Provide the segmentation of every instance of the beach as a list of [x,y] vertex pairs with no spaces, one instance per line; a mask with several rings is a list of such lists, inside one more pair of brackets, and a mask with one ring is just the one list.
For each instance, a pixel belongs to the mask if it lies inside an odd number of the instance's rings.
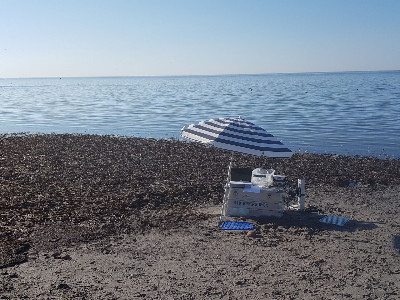
[[[284,299],[398,299],[400,295],[400,163],[399,159],[295,153],[290,159],[275,159],[245,155],[174,139],[150,139],[105,135],[65,134],[22,135],[0,135],[0,299]],[[299,177],[306,180],[306,199],[310,209],[304,212],[286,210],[283,217],[249,221],[255,224],[255,235],[248,236],[246,231],[224,231],[219,228],[220,209],[230,161],[236,167],[271,168],[287,176],[290,186],[294,188]],[[341,216],[351,220],[343,226],[321,223],[320,219],[327,215]]]

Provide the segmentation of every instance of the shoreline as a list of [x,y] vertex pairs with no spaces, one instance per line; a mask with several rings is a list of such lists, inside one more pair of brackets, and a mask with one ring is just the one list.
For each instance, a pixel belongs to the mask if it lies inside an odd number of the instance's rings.
[[[180,135],[167,137],[157,137],[139,136],[119,134],[102,133],[90,132],[59,133],[55,132],[34,132],[28,131],[26,132],[23,131],[19,132],[6,132],[0,133],[0,138],[13,138],[35,136],[95,136],[110,138],[131,139],[142,139],[146,140],[167,141],[176,141],[184,143],[194,143],[188,139],[180,137]],[[328,152],[324,150],[319,149],[314,152],[310,152],[306,149],[297,148],[299,150],[293,152],[294,154],[307,155],[312,155],[335,156],[357,158],[363,159],[366,158],[373,158],[381,160],[400,160],[400,154],[387,154],[384,149],[375,152],[371,152],[367,155],[363,154],[358,154],[352,150],[348,150],[348,151],[344,153]]]
[[[279,160],[248,156],[172,139],[152,139],[98,135],[44,134],[0,138],[0,292],[10,299],[17,299],[25,296],[35,298],[42,293],[42,297],[81,298],[97,297],[103,300],[112,297],[129,299],[130,292],[146,295],[150,298],[189,296],[195,299],[214,296],[237,299],[249,295],[253,298],[301,298],[309,296],[330,298],[319,285],[326,280],[331,295],[360,295],[361,290],[371,298],[395,299],[400,293],[400,268],[398,242],[400,238],[400,225],[397,220],[400,206],[400,161],[396,159],[383,160],[371,157],[354,157],[320,154],[294,154],[291,159]],[[217,227],[218,209],[221,202],[230,159],[239,167],[263,167],[272,168],[289,178],[289,184],[293,186],[298,178],[306,178],[306,198],[319,210],[316,214],[285,215],[282,219],[257,224],[260,237],[252,239],[239,232],[231,233],[223,232]],[[351,221],[341,229],[318,223],[319,216],[333,214],[349,217]],[[142,274],[122,281],[140,284],[145,292],[122,283],[113,267],[123,274]],[[245,249],[251,253],[261,253],[262,259],[239,257],[236,252]],[[79,282],[79,267],[90,278],[95,278],[86,285]],[[71,259],[65,260],[54,258],[52,254],[67,252]],[[90,255],[97,257],[96,270],[92,270]],[[183,288],[167,290],[168,285],[174,282]],[[235,281],[227,274],[231,272],[241,274]],[[214,270],[208,263],[207,253],[211,253]],[[66,275],[54,275],[61,265]],[[305,284],[310,287],[296,291],[291,285],[298,287]],[[271,272],[276,272],[282,278],[272,278]],[[124,261],[130,267],[122,268],[120,259]],[[199,280],[199,273],[204,277],[204,285]],[[106,280],[106,287],[104,291],[99,288]],[[159,284],[153,282],[150,276],[156,277]],[[267,287],[267,282],[276,282],[273,286]],[[228,254],[221,258],[221,251]],[[105,276],[97,278],[98,272]]]

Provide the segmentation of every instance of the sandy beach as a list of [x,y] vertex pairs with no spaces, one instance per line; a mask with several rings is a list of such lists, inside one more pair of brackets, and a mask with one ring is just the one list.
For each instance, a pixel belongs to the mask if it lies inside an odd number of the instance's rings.
[[[232,153],[189,142],[95,135],[1,135],[0,140],[0,299],[400,299],[400,160],[313,154],[294,154],[290,159],[278,160]],[[222,231],[218,224],[228,166],[231,160],[236,167],[271,168],[288,177],[290,186],[295,187],[298,177],[306,180],[306,199],[311,209],[304,212],[286,210],[283,217],[249,221],[256,225],[255,235],[248,236],[246,231]],[[327,215],[335,215],[351,219],[343,226],[320,223],[320,219]]]

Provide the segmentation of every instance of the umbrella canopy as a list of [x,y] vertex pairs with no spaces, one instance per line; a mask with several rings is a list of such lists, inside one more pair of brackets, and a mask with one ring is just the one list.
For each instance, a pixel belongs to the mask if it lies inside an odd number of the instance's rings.
[[198,142],[207,143],[219,148],[258,156],[263,155],[267,157],[282,158],[287,158],[292,155],[292,151],[286,147],[278,140],[274,138],[274,136],[263,129],[239,117],[240,118],[225,118],[211,119],[207,121],[203,121],[197,124],[192,124],[187,127],[182,128],[181,132],[181,136]]

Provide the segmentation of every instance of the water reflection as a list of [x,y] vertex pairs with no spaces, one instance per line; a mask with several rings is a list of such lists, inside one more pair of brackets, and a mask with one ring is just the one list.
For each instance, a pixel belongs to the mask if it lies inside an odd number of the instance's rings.
[[89,133],[126,135],[161,138],[179,138],[180,129],[185,125],[214,117],[241,116],[271,132],[292,149],[311,152],[347,154],[400,156],[397,144],[399,139],[400,123],[398,116],[400,112],[400,72],[363,72],[357,73],[287,74],[221,76],[165,77],[81,78],[45,79],[0,79],[1,112],[0,116],[1,132]]

